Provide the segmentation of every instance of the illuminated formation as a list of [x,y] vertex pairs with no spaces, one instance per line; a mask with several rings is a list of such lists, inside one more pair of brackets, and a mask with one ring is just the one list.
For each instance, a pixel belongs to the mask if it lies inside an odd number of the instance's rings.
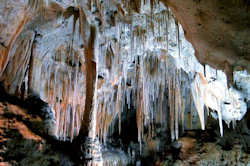
[[[184,133],[186,129],[206,129],[206,118],[210,115],[219,121],[220,133],[223,137],[223,120],[230,126],[231,121],[234,127],[237,121],[242,119],[247,109],[245,98],[249,98],[249,94],[245,94],[228,85],[227,77],[223,71],[214,69],[207,65],[201,65],[195,57],[192,45],[185,39],[182,27],[175,18],[171,10],[157,0],[105,0],[75,1],[65,0],[58,2],[51,0],[30,0],[16,9],[17,16],[14,27],[4,30],[9,40],[0,49],[0,79],[3,83],[5,89],[9,94],[18,96],[24,100],[31,95],[36,95],[49,104],[54,113],[50,118],[49,129],[49,134],[55,136],[61,140],[72,140],[88,128],[90,138],[97,139],[105,144],[118,126],[119,133],[124,130],[121,126],[122,114],[123,110],[135,111],[138,134],[138,141],[142,150],[142,142],[155,135],[155,125],[160,124],[169,130],[172,141],[178,140],[180,133]],[[247,72],[234,72],[235,83],[243,77],[249,77]],[[13,15],[11,18],[2,18],[15,20]],[[11,0],[6,3],[16,3]],[[144,128],[147,128],[147,134],[145,134]],[[244,90],[246,84],[242,84]]]

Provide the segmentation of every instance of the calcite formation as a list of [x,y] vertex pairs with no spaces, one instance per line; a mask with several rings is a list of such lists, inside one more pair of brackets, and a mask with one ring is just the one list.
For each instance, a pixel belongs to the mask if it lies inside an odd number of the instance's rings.
[[[121,129],[121,114],[126,109],[136,112],[136,117],[138,133],[138,140],[140,144],[145,141],[144,130],[146,126],[149,136],[153,136],[155,124],[161,124],[170,130],[170,134],[173,141],[179,139],[179,133],[183,133],[185,129],[205,128],[207,114],[203,111],[212,112],[213,117],[218,118],[222,136],[223,132],[222,119],[230,125],[231,121],[241,120],[247,110],[246,101],[249,97],[249,93],[239,91],[239,85],[243,91],[249,86],[249,53],[248,46],[240,47],[249,41],[247,28],[229,39],[225,38],[236,31],[227,32],[229,25],[220,33],[215,26],[213,30],[211,21],[203,10],[205,6],[200,6],[199,19],[202,29],[196,29],[192,27],[195,22],[185,22],[191,19],[198,20],[195,16],[182,13],[190,7],[190,14],[196,6],[192,8],[189,1],[185,2],[187,8],[182,10],[181,0],[175,1],[138,0],[134,1],[114,0],[99,1],[41,0],[4,0],[0,2],[1,8],[0,24],[1,30],[0,35],[0,80],[8,93],[19,97],[25,100],[32,95],[38,96],[44,101],[48,103],[55,116],[56,123],[50,123],[55,129],[51,135],[55,135],[60,140],[72,140],[79,134],[89,132],[89,136],[93,139],[97,137],[105,143],[108,135],[112,135],[115,123],[118,119],[119,133]],[[233,67],[242,67],[246,71],[236,72]],[[225,74],[223,71],[214,69],[205,63],[221,69],[225,69]],[[221,38],[220,42],[214,43],[214,36]],[[232,81],[236,81],[236,87],[228,86]],[[245,41],[240,43],[234,38],[240,38]],[[237,61],[239,52],[241,59]],[[203,62],[202,66],[196,58]],[[200,123],[194,123],[198,118]],[[215,33],[210,38],[210,33]],[[192,45],[186,40],[185,35]],[[202,0],[201,5],[206,4]],[[243,18],[248,18],[248,14]],[[234,20],[228,20],[234,23]]]

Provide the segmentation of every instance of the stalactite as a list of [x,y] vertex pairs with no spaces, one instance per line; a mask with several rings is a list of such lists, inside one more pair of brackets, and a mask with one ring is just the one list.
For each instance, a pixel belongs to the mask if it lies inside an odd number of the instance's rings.
[[202,98],[204,94],[203,89],[200,89],[204,87],[199,86],[200,82],[200,75],[196,75],[196,79],[197,78],[195,82],[191,85],[192,95],[194,96],[192,96],[194,100],[194,102],[196,106],[197,111],[200,119],[202,129],[204,130],[205,129],[204,112],[204,103],[203,98]]
[[[130,94],[135,94],[136,102],[138,137],[139,142],[143,142],[143,128],[148,127],[148,137],[153,136],[155,127],[154,124],[157,120],[157,114],[162,112],[163,105],[162,100],[163,93],[167,92],[168,94],[170,118],[169,116],[171,135],[172,140],[178,139],[180,131],[179,124],[181,128],[182,133],[185,128],[185,112],[186,106],[189,102],[191,109],[190,118],[190,127],[192,128],[193,115],[192,111],[196,109],[198,112],[202,128],[205,129],[204,110],[203,110],[206,105],[204,102],[200,103],[204,90],[199,81],[195,83],[191,92],[187,92],[191,94],[186,96],[183,90],[187,85],[182,81],[183,77],[181,70],[179,69],[183,64],[177,59],[175,63],[169,59],[167,54],[163,55],[159,55],[159,52],[154,52],[149,44],[151,39],[150,36],[154,32],[154,40],[159,44],[166,42],[167,47],[173,47],[173,45],[169,45],[170,41],[177,43],[177,54],[180,58],[182,57],[181,34],[182,33],[178,23],[173,18],[168,8],[163,11],[158,12],[160,13],[154,13],[154,19],[151,19],[148,14],[132,19],[132,24],[121,27],[117,27],[117,31],[130,34],[130,39],[126,41],[130,47],[124,48],[121,47],[115,51],[110,51],[115,45],[111,39],[105,39],[106,44],[105,48],[106,56],[106,66],[111,74],[105,77],[103,86],[98,90],[105,92],[102,96],[109,93],[113,94],[117,93],[117,97],[115,101],[116,110],[109,106],[111,100],[105,100],[102,102],[105,108],[110,108],[113,117],[109,120],[103,119],[100,123],[104,123],[103,128],[99,129],[100,137],[104,140],[107,135],[108,129],[115,117],[118,117],[118,131],[122,130],[120,126],[121,113],[124,108],[124,103],[126,99],[129,108],[131,103],[129,98]],[[136,65],[140,74],[139,75],[135,74],[133,77],[129,76],[128,68],[133,60]],[[170,30],[172,34],[173,31],[169,26],[175,26],[175,41],[169,36]],[[116,86],[117,92],[113,91],[106,92],[110,87],[108,82],[112,82],[112,86]],[[138,47],[137,43],[142,43],[143,48],[149,47],[151,48],[144,52],[141,51],[141,46]],[[145,26],[138,25],[134,22],[143,19]],[[138,63],[135,54],[139,54],[140,62]],[[106,117],[106,113],[101,108],[102,116]],[[167,35],[165,39],[158,37],[163,34]],[[123,42],[118,36],[118,45]],[[158,77],[167,73],[166,78]],[[132,84],[128,86],[126,81],[130,81]],[[179,64],[173,68],[172,63]],[[135,89],[139,89],[140,93],[136,92]],[[125,88],[121,86],[124,81]],[[97,99],[99,103],[104,100]],[[123,73],[118,75],[114,73]],[[165,32],[161,31],[165,28]],[[167,87],[167,89],[161,88],[163,87]],[[193,102],[195,106],[192,108]],[[165,19],[168,22],[164,23]],[[155,27],[153,30],[151,26]]]
[[176,42],[178,46],[178,52],[180,58],[181,50],[181,42],[180,38],[179,25],[178,20],[175,19],[176,33]]
[[[15,45],[12,49],[12,53],[15,53],[9,56],[13,57],[12,58],[6,67],[5,71],[4,75],[5,74],[7,78],[5,81],[6,86],[9,88],[8,90],[11,94],[18,93],[15,95],[20,96],[21,88],[23,81],[27,72],[28,66],[30,59],[32,47],[32,45],[34,38],[34,33],[32,32],[27,32],[26,34],[22,34],[18,39],[15,44]],[[11,76],[12,77],[7,77],[7,76]],[[15,64],[16,62],[16,66]]]
[[174,114],[174,126],[175,130],[174,128],[175,135],[175,139],[178,140],[178,134],[179,136],[178,131],[179,133],[178,129],[179,131],[178,127],[179,123],[179,119],[178,114],[179,114],[178,101],[178,92],[177,87],[178,89],[177,85],[177,81],[175,76],[174,78],[174,88],[173,86],[174,90],[174,98],[173,96],[174,100],[174,111],[175,109]]
[[[28,87],[27,91],[29,91],[26,93],[30,94],[32,93],[31,90],[32,90],[31,87],[32,77],[34,62],[34,57],[33,57],[35,53],[36,43],[36,41],[34,41],[31,48],[31,53],[29,62],[29,66],[28,70],[29,68],[28,75]],[[36,38],[36,33],[35,36]]]
[[169,96],[169,103],[170,119],[170,126],[171,136],[172,142],[175,138],[174,127],[175,118],[174,120],[174,110],[173,106],[174,108],[173,97],[173,90],[172,92],[173,88],[172,90],[173,85],[172,81],[169,81],[168,84],[169,88],[168,86]]
[[181,108],[180,112],[181,110],[180,116],[181,114],[181,128],[182,126],[181,132],[184,133],[185,127],[185,111],[186,107],[185,107],[187,103],[186,104],[186,100],[183,96],[185,95],[181,94],[181,102],[180,100],[181,104]]
[[193,103],[192,96],[192,92],[190,92],[190,128],[193,128],[192,124],[193,118]]
[[10,52],[12,48],[12,47],[15,42],[17,38],[21,33],[23,29],[25,24],[27,23],[29,19],[26,13],[26,11],[23,16],[23,18],[20,22],[14,33],[11,38],[10,41],[6,47],[7,48],[2,48],[0,59],[1,64],[0,65],[0,75],[1,77],[9,61],[10,57]]
[[138,105],[137,106],[136,117],[138,132],[138,141],[140,145],[140,152],[142,152],[142,146],[143,130],[143,111],[142,113],[143,107],[143,101],[142,92],[140,89],[138,92],[138,97],[137,101]]
[[[136,121],[138,133],[138,141],[142,153],[144,140],[152,140],[157,130],[156,123],[170,129],[170,136],[173,141],[177,139],[186,128],[197,128],[194,111],[198,112],[201,128],[205,129],[205,120],[204,107],[215,112],[219,121],[221,136],[223,132],[222,120],[226,119],[222,111],[224,98],[215,94],[212,87],[218,86],[208,81],[209,67],[203,68],[194,57],[191,47],[184,39],[184,33],[181,26],[171,13],[170,9],[164,7],[160,2],[154,0],[118,1],[88,1],[86,8],[80,5],[76,7],[70,7],[63,9],[56,3],[45,4],[41,1],[28,1],[28,10],[39,11],[44,20],[58,19],[58,21],[66,22],[57,27],[59,32],[69,30],[73,30],[68,35],[68,39],[57,45],[51,42],[51,34],[57,38],[55,34],[45,31],[46,35],[37,41],[37,46],[33,41],[32,35],[23,33],[25,23],[30,22],[30,16],[25,14],[6,48],[1,47],[0,65],[0,76],[9,74],[14,77],[0,79],[4,81],[13,94],[24,87],[28,94],[32,92],[39,94],[42,100],[46,101],[56,114],[57,137],[62,140],[73,140],[75,136],[79,134],[79,139],[92,134],[92,138],[97,136],[104,144],[117,128],[119,134],[123,132],[122,123],[122,111],[127,110],[136,111]],[[185,126],[187,118],[185,112],[190,109],[190,125]],[[228,72],[232,70],[229,64],[224,64]],[[11,62],[20,60],[22,64],[15,65]],[[236,118],[227,120],[227,123],[235,122]],[[223,93],[228,96],[228,88]],[[100,23],[94,26],[93,20]],[[59,18],[60,12],[64,18]],[[66,30],[61,30],[69,24]],[[94,43],[98,38],[98,44]],[[21,69],[20,74],[17,68]],[[91,127],[91,123],[96,124]],[[17,55],[26,55],[21,57]]]

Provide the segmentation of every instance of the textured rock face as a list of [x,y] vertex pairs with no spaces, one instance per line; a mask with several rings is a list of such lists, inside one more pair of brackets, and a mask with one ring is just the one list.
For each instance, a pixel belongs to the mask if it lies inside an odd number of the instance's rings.
[[38,116],[34,115],[30,115],[27,110],[20,107],[16,105],[1,101],[0,104],[0,166],[13,166],[38,165],[45,165],[43,166],[52,165],[69,165],[67,166],[74,165],[67,155],[63,154],[61,150],[56,150],[56,147],[52,148],[53,145],[49,144],[44,137],[40,136],[43,131],[43,123],[42,119]]
[[[76,1],[64,0],[60,1],[50,0],[30,0],[17,2],[13,0],[9,1],[5,0],[1,4],[8,15],[1,15],[1,22],[3,26],[1,33],[0,80],[8,93],[26,101],[35,96],[48,104],[41,111],[50,126],[56,126],[48,132],[61,140],[71,140],[81,132],[86,132],[86,128],[90,130],[89,136],[95,139],[97,135],[103,142],[109,141],[110,136],[123,131],[121,123],[128,117],[123,112],[133,113],[137,131],[138,151],[150,151],[160,144],[158,139],[151,143],[147,143],[152,137],[156,137],[157,128],[163,133],[169,132],[170,140],[175,140],[188,129],[205,129],[207,116],[204,111],[204,105],[207,111],[214,111],[213,116],[219,119],[220,133],[223,134],[223,120],[230,124],[231,120],[235,125],[236,120],[241,120],[246,112],[246,104],[243,98],[249,98],[248,90],[249,85],[247,72],[235,73],[237,86],[242,88],[244,93],[232,88],[228,89],[225,74],[221,71],[217,71],[209,66],[203,66],[195,59],[193,46],[184,38],[185,34],[193,44],[200,61],[208,63],[220,69],[225,69],[229,79],[232,74],[232,66],[242,66],[247,69],[248,61],[244,53],[243,60],[236,64],[235,60],[238,54],[234,52],[237,46],[231,48],[232,39],[219,41],[225,45],[212,46],[214,36],[202,38],[210,34],[211,30],[199,32],[189,27],[193,33],[186,30],[185,19],[179,16],[178,10],[172,6],[176,4],[171,1],[164,2],[175,12],[177,18],[184,27],[184,31],[173,15],[171,10],[158,1]],[[210,20],[205,19],[204,25],[210,27]],[[230,36],[231,31],[220,35]],[[201,45],[197,45],[197,39],[202,40]],[[231,54],[225,57],[226,50]],[[212,55],[206,59],[207,52]],[[192,16],[188,19],[197,19]],[[215,25],[214,29],[220,28]],[[92,117],[90,122],[90,112]],[[81,125],[84,129],[80,130]]]
[[163,0],[163,2],[170,7],[178,20],[182,24],[186,37],[193,45],[196,52],[196,56],[201,63],[210,65],[216,68],[223,69],[232,74],[232,69],[236,70],[241,67],[246,68],[249,72],[250,50],[250,37],[249,39],[250,31],[250,16],[249,7],[250,5],[248,1],[244,1],[222,0],[223,1],[213,0],[209,1],[203,0]]

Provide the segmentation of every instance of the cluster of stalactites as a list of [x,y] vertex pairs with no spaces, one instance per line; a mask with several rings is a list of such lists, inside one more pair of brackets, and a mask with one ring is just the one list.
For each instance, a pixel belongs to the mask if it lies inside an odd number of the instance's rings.
[[126,77],[120,76],[118,80],[111,80],[111,84],[107,84],[103,78],[99,78],[98,80],[101,85],[98,89],[97,94],[96,106],[97,106],[97,120],[96,130],[99,137],[105,142],[108,135],[113,133],[115,119],[118,117],[119,132],[124,129],[121,129],[121,113],[124,109],[128,109],[130,111],[136,111],[136,115],[138,132],[138,141],[141,143],[144,137],[144,127],[149,128],[147,135],[148,137],[152,137],[154,133],[155,124],[160,124],[169,123],[172,140],[178,139],[180,127],[183,132],[184,128],[184,121],[185,105],[188,105],[185,101],[190,102],[190,95],[185,96],[185,88],[187,88],[188,83],[183,83],[188,80],[182,79],[182,71],[168,64],[167,55],[163,53],[159,55],[159,53],[147,52],[145,56],[140,57],[140,62],[136,64],[135,71],[126,73]]
[[[81,121],[85,103],[85,76],[82,67],[77,64],[71,64],[71,66],[68,66],[60,64],[56,64],[56,62],[43,60],[41,66],[40,71],[33,71],[40,76],[40,87],[37,87],[37,89],[40,89],[40,92],[46,92],[43,94],[41,94],[42,99],[49,103],[49,104],[55,111],[56,117],[56,121],[57,129],[56,134],[60,139],[64,140],[69,138],[71,139],[78,134],[79,128],[80,130]],[[71,56],[66,54],[65,59]],[[35,78],[34,80],[39,80],[39,78]],[[42,71],[40,75],[37,73]],[[75,61],[79,63],[79,60]],[[35,87],[38,84],[34,84]],[[73,61],[69,63],[74,63]]]
[[[45,24],[52,19],[57,19],[63,10],[60,5],[51,1],[47,7],[44,1],[34,0],[28,1],[23,18],[14,33],[9,45],[5,48],[1,46],[0,67],[0,80],[4,82],[5,89],[12,95],[20,96],[21,98],[26,99],[30,94],[37,95],[43,100],[48,103],[54,112],[55,116],[48,117],[53,121],[56,121],[55,131],[51,134],[56,136],[61,140],[71,140],[78,134],[81,124],[85,101],[85,69],[83,53],[83,49],[76,46],[83,41],[78,37],[76,40],[75,29],[80,30],[75,26],[76,22],[68,20],[71,23],[65,27],[56,27],[55,31],[51,31],[52,35],[56,36],[55,38],[45,29],[43,29],[38,26],[47,27],[42,24]],[[66,31],[69,35],[63,39],[64,42],[57,40],[58,33],[63,33]],[[34,24],[38,27],[36,30],[32,29]],[[43,30],[48,34],[44,35]],[[67,32],[69,29],[73,33]]]
[[[129,17],[130,23],[124,22],[124,20],[118,20],[113,26],[112,32],[106,29],[99,33],[103,38],[103,42],[100,38],[100,43],[106,43],[97,48],[98,55],[97,61],[98,67],[97,71],[99,75],[97,81],[97,93],[93,110],[97,111],[96,121],[95,130],[100,138],[105,142],[108,133],[113,133],[114,123],[117,116],[119,120],[119,133],[121,130],[121,112],[125,109],[136,109],[137,122],[139,142],[141,143],[144,135],[143,128],[149,126],[149,135],[152,135],[155,121],[158,123],[164,123],[167,118],[159,115],[163,115],[169,116],[172,140],[178,139],[179,121],[184,129],[184,101],[181,92],[181,73],[174,64],[174,60],[168,61],[167,49],[169,40],[170,26],[169,24],[174,24],[176,33],[176,37],[172,40],[179,44],[179,27],[174,20],[168,8],[157,9],[156,5],[160,6],[159,2],[149,2],[143,1],[140,8],[143,12],[133,18]],[[170,111],[169,115],[162,110]],[[157,52],[153,52],[152,49],[158,49]],[[126,4],[122,6],[126,9]],[[105,2],[101,5],[105,6]],[[149,13],[147,10],[149,6]]]
[[82,115],[84,109],[85,95],[85,86],[84,67],[80,61],[79,56],[74,54],[70,55],[69,48],[64,52],[64,48],[60,46],[59,52],[56,52],[52,59],[48,56],[43,58],[34,51],[31,58],[30,50],[31,44],[27,44],[27,48],[22,51],[20,49],[25,46],[17,42],[20,48],[17,48],[16,52],[21,51],[21,54],[15,54],[6,68],[4,75],[5,86],[7,91],[11,94],[21,95],[25,99],[31,92],[39,95],[41,99],[47,102],[55,112],[57,130],[54,134],[63,140],[70,137],[71,138],[78,134]]
[[[33,31],[23,30],[26,23],[30,20],[31,14],[24,16],[6,49],[1,47],[0,68],[0,80],[5,80],[6,89],[12,94],[23,94],[27,96],[32,90],[40,95],[43,100],[47,102],[55,112],[57,129],[55,133],[61,139],[73,138],[79,131],[85,106],[86,85],[85,78],[86,72],[84,53],[86,47],[88,32],[88,22],[97,21],[98,31],[99,36],[95,46],[95,58],[97,69],[93,109],[93,115],[91,130],[93,136],[97,135],[105,142],[108,135],[113,133],[115,122],[118,118],[118,128],[121,133],[121,113],[126,109],[136,112],[138,135],[138,140],[140,144],[145,138],[144,128],[148,128],[148,137],[154,136],[154,124],[158,123],[166,125],[169,129],[172,140],[178,139],[180,131],[185,130],[185,112],[189,109],[190,111],[197,110],[203,130],[205,126],[204,105],[217,111],[222,135],[222,123],[223,115],[221,105],[222,98],[216,98],[214,106],[210,100],[213,96],[210,85],[204,79],[202,74],[195,75],[193,69],[199,68],[200,64],[194,60],[194,55],[187,57],[190,50],[184,35],[180,36],[181,28],[173,16],[170,10],[157,0],[116,1],[106,0],[108,1],[95,0],[87,1],[87,6],[82,5],[86,1],[79,1],[78,8],[70,7],[64,10],[56,3],[47,3],[37,0],[29,0],[27,10],[40,12],[44,19],[50,20],[57,17],[63,13],[64,19],[74,19],[68,24],[63,24],[58,32],[68,33],[69,28],[72,32],[63,44],[58,40],[59,46],[54,43],[46,44],[52,38],[41,37],[42,42],[38,43],[34,39],[40,35]],[[72,26],[65,30],[63,26]],[[78,35],[82,40],[74,39]],[[36,51],[36,47],[40,47],[40,52]],[[77,19],[80,27],[77,29]],[[75,35],[75,31],[79,31],[79,34]],[[59,36],[64,34],[53,33]],[[51,48],[46,51],[46,47]],[[80,47],[75,48],[78,44]]]
[[[99,34],[104,37],[100,41],[101,45],[98,49],[98,80],[97,97],[95,103],[97,113],[96,126],[97,135],[105,142],[108,135],[113,133],[115,121],[118,117],[119,133],[121,130],[121,113],[125,109],[131,111],[136,111],[136,115],[138,132],[138,141],[141,143],[145,138],[144,128],[146,127],[148,132],[146,135],[150,137],[154,135],[154,124],[158,123],[168,125],[172,141],[179,138],[179,132],[185,131],[188,111],[190,118],[190,128],[192,128],[192,122],[194,111],[198,114],[196,118],[200,118],[200,127],[205,130],[205,121],[207,114],[204,113],[205,106],[207,111],[212,110],[216,111],[218,116],[221,135],[223,135],[222,119],[223,105],[224,98],[216,97],[216,92],[210,90],[220,87],[215,83],[209,83],[206,79],[202,65],[198,63],[193,54],[192,46],[185,40],[183,31],[171,13],[169,9],[164,7],[159,3],[153,4],[158,7],[146,7],[152,5],[145,1],[140,3],[140,13],[134,15],[134,17],[128,17],[129,22],[122,20],[116,19],[116,24],[111,25],[111,28],[104,28]],[[124,4],[124,11],[129,5]],[[226,88],[222,93],[229,91]],[[212,104],[211,100],[218,104]],[[128,15],[132,13],[127,12]]]
[[[244,101],[244,95],[240,92],[233,88],[227,88],[226,74],[221,71],[218,71],[218,76],[216,70],[216,75],[210,78],[205,76],[201,73],[196,73],[194,80],[191,85],[192,97],[193,95],[195,105],[200,118],[201,126],[202,124],[202,129],[205,129],[204,106],[208,112],[210,111],[213,117],[219,120],[220,133],[223,137],[223,125],[222,120],[224,120],[229,127],[231,122],[233,122],[233,129],[236,124],[236,120],[241,120],[246,112],[247,108],[246,104]],[[210,68],[211,69],[208,65],[206,68]]]
[[[137,104],[140,109],[136,110],[140,112],[137,113],[138,124],[139,128],[138,126],[139,143],[143,137],[143,132],[142,127],[147,124],[149,129],[149,137],[153,135],[154,131],[150,131],[154,129],[153,123],[154,124],[160,123],[161,124],[166,122],[166,120],[169,121],[169,125],[171,133],[172,140],[178,139],[179,128],[180,122],[183,123],[184,121],[184,109],[183,107],[184,103],[183,95],[185,95],[180,92],[184,92],[183,88],[186,88],[181,86],[182,83],[181,70],[175,67],[171,66],[167,55],[163,53],[157,56],[157,53],[151,52],[147,53],[142,62],[140,69],[140,79],[138,83],[138,94],[141,94]],[[163,110],[169,112],[166,114],[167,118],[164,118],[160,115],[164,115]],[[162,117],[159,119],[158,117]]]

